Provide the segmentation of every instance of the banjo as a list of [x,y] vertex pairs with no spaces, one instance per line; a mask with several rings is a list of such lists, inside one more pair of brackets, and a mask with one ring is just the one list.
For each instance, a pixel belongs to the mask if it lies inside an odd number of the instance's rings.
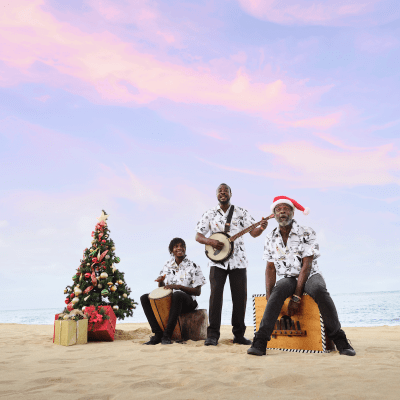
[[[225,232],[217,232],[211,235],[209,239],[217,240],[223,243],[224,247],[220,250],[214,248],[210,245],[205,245],[205,254],[211,261],[215,262],[222,263],[229,259],[232,256],[234,248],[234,243],[233,243],[236,239],[249,232],[259,225],[260,225],[263,220],[260,221],[252,225],[238,233],[232,236]],[[265,219],[268,220],[274,217],[274,214],[272,214]]]

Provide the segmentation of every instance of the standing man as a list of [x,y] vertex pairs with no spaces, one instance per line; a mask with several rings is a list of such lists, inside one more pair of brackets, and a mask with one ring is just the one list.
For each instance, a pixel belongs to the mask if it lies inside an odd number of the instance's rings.
[[[247,350],[247,354],[261,356],[266,354],[267,343],[271,338],[275,323],[280,313],[285,300],[292,295],[288,308],[289,316],[297,314],[304,290],[310,295],[317,304],[325,325],[327,336],[332,339],[341,355],[354,356],[356,353],[348,341],[339,321],[337,311],[332,299],[326,287],[325,281],[319,271],[317,259],[320,255],[315,231],[310,228],[301,226],[293,219],[295,207],[307,215],[309,211],[292,199],[285,196],[279,196],[274,198],[271,208],[280,227],[274,229],[266,238],[263,259],[267,261],[265,276],[267,305],[259,329],[255,335],[252,346]],[[277,274],[281,279],[276,283]]]
[[[247,277],[246,270],[248,263],[245,251],[243,236],[234,241],[234,248],[232,256],[225,262],[218,263],[210,260],[208,264],[210,268],[210,283],[211,289],[209,307],[209,324],[205,345],[217,346],[220,335],[221,316],[224,285],[229,274],[230,285],[233,306],[232,315],[232,331],[234,336],[233,343],[250,345],[251,341],[243,337],[246,329],[245,320],[245,315],[247,299]],[[216,193],[219,205],[205,212],[196,227],[196,241],[202,244],[211,246],[216,249],[221,250],[224,246],[222,242],[207,238],[205,235],[224,231],[231,208],[234,206],[230,224],[230,235],[234,235],[252,225],[255,221],[246,209],[229,204],[232,194],[231,189],[227,184],[223,183],[218,186]],[[258,237],[264,231],[268,224],[266,219],[260,226],[249,232],[252,237]]]

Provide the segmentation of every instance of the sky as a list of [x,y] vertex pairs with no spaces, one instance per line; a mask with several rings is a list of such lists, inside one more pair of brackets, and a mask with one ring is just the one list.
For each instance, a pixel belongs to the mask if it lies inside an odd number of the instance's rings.
[[[186,240],[188,257],[200,265],[207,278],[209,273],[203,245],[194,241],[196,223],[206,210],[217,205],[215,190],[222,181],[232,186],[232,203],[248,210],[256,221],[269,215],[274,196],[287,195],[311,210],[308,217],[295,212],[297,222],[316,230],[321,253],[319,265],[331,294],[398,290],[400,285],[400,2],[393,0],[263,0],[97,0],[78,1],[34,0],[0,0],[0,281],[0,310],[64,307],[64,287],[70,283],[103,208],[110,215],[108,223],[126,279],[135,300],[156,287],[154,280],[169,257],[168,244],[174,236]],[[265,234],[257,238],[245,237],[248,259],[248,294],[265,293],[263,247],[265,235],[278,225],[271,219]],[[201,291],[204,298],[209,296],[209,283]],[[230,297],[228,284],[225,296]]]

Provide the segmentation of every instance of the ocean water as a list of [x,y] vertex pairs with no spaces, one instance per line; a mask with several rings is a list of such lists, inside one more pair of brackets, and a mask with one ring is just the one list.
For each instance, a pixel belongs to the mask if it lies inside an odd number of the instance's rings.
[[[380,326],[387,325],[389,326],[400,325],[400,291],[391,291],[389,292],[379,292],[365,293],[343,294],[331,295],[334,301],[338,311],[340,321],[343,327],[357,327]],[[62,307],[58,308],[39,309],[29,310],[0,310],[0,323],[37,324],[53,324],[55,314],[62,311]],[[232,303],[230,297],[225,297],[224,302],[222,316],[222,325],[231,325]],[[126,318],[122,323],[129,323],[146,322],[146,318],[140,305],[138,305],[134,312],[133,317]],[[249,298],[247,303],[246,320],[246,326],[253,326],[253,321],[252,298]],[[199,308],[208,309],[208,298],[201,298],[199,302]]]

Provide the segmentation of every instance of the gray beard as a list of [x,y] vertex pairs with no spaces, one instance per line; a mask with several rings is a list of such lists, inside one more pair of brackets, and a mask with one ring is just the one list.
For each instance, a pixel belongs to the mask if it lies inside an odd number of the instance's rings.
[[293,220],[293,215],[292,217],[285,221],[278,221],[279,225],[283,227],[287,226],[291,224]]

